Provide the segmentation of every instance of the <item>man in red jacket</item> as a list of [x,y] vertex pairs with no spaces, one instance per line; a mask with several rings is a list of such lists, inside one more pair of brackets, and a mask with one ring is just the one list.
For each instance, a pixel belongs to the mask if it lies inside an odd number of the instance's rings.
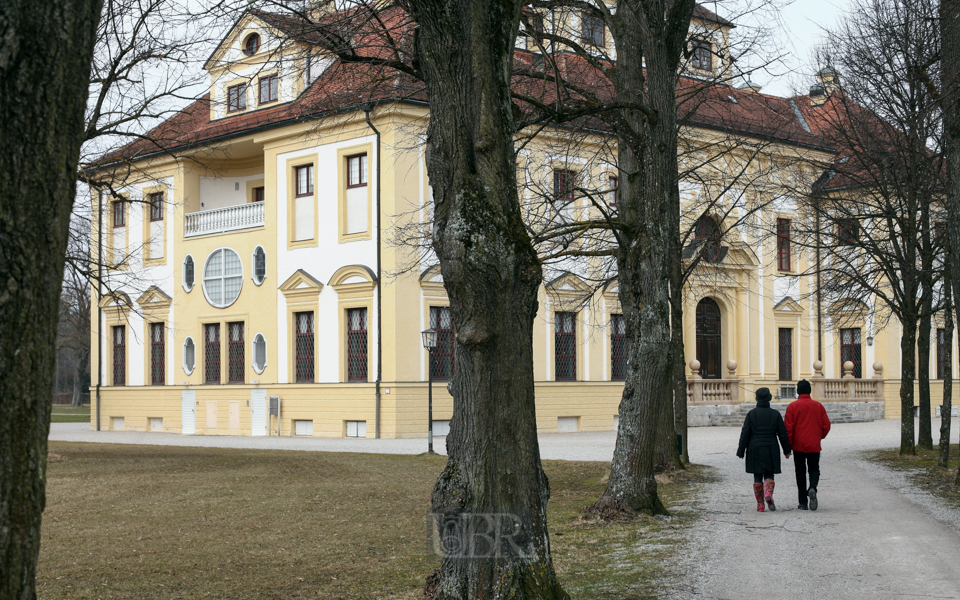
[[[785,417],[785,424],[794,458],[800,510],[818,510],[817,488],[820,474],[819,465],[821,449],[821,440],[825,438],[830,430],[831,424],[825,409],[821,403],[810,399],[811,385],[807,380],[800,380],[797,385],[798,399],[788,405]],[[808,470],[810,479],[808,488],[806,474]]]

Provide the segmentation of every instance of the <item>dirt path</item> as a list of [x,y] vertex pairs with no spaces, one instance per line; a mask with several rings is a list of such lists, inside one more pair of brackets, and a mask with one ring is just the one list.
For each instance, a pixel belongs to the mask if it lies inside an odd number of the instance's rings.
[[777,476],[777,512],[757,513],[752,491],[752,478],[734,454],[739,430],[728,428],[701,429],[691,436],[692,461],[715,467],[722,480],[707,486],[701,499],[706,518],[690,531],[688,556],[678,570],[685,575],[672,581],[670,598],[750,599],[829,599],[960,598],[960,569],[955,568],[960,554],[960,518],[955,511],[942,509],[931,497],[912,489],[901,474],[891,473],[859,458],[864,449],[890,447],[897,442],[898,422],[888,421],[880,423],[836,426],[825,442],[821,465],[820,506],[817,512],[797,510],[798,499],[792,461],[783,460],[783,473]]

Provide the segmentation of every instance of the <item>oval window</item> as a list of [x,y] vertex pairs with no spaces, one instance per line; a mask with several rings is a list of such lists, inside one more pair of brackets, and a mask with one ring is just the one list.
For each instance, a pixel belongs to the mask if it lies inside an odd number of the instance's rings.
[[195,343],[191,337],[187,337],[183,345],[183,369],[186,374],[189,375],[194,371],[195,365]]
[[256,33],[251,33],[246,39],[244,45],[244,50],[245,54],[249,56],[255,54],[259,50],[260,46],[260,36]]
[[259,333],[255,337],[253,343],[253,369],[259,374],[264,371],[266,364],[266,342],[264,336]]
[[243,275],[242,263],[238,254],[230,248],[219,248],[209,255],[204,266],[203,275],[203,288],[206,299],[213,307],[224,308],[229,306],[235,302],[239,296],[242,287]]
[[256,285],[261,285],[265,279],[266,273],[266,258],[265,251],[261,246],[257,246],[253,253],[253,280]]
[[182,282],[184,290],[189,293],[194,286],[195,280],[195,265],[193,257],[191,255],[187,255],[183,262]]

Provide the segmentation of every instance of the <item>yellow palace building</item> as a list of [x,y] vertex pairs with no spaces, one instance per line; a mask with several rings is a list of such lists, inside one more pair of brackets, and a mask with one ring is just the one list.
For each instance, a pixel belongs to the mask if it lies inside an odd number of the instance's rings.
[[[429,368],[434,380],[434,431],[443,436],[453,405],[443,383],[455,370],[452,323],[442,279],[428,249],[402,240],[428,228],[430,191],[423,154],[428,105],[409,81],[334,61],[313,45],[300,18],[251,10],[243,14],[206,63],[210,92],[139,140],[105,157],[91,173],[109,186],[93,193],[92,255],[104,266],[104,285],[95,291],[92,316],[92,428],[208,435],[367,437],[425,437]],[[684,327],[691,425],[719,424],[735,418],[756,387],[767,386],[786,401],[797,378],[814,379],[815,395],[829,401],[834,418],[856,420],[900,416],[896,376],[899,354],[897,327],[874,331],[872,312],[862,305],[825,306],[818,321],[812,297],[809,257],[790,241],[790,224],[802,217],[802,200],[769,190],[790,171],[813,182],[837,154],[809,131],[817,98],[762,95],[756,85],[729,86],[731,65],[717,58],[733,24],[701,8],[697,12],[686,86],[716,76],[687,118],[681,145],[697,157],[726,146],[724,154],[696,172],[713,174],[681,182],[684,227],[693,232],[691,245],[717,242],[691,277],[686,292]],[[541,432],[614,430],[625,370],[625,340],[615,284],[597,285],[601,265],[585,259],[547,263],[534,339],[538,421]],[[519,152],[518,167],[525,210],[534,229],[597,210],[581,192],[588,189],[615,211],[617,170],[610,160],[610,139],[593,130],[571,142],[569,130],[546,130]],[[602,28],[572,13],[538,22],[548,28],[563,22],[601,48],[607,43]],[[421,344],[421,330],[436,329],[440,341],[432,362]],[[722,182],[736,168],[750,175],[751,185],[727,185]],[[522,37],[518,42],[518,61],[538,62]],[[763,236],[764,224],[775,223],[780,236]],[[841,363],[854,362],[855,372],[844,380]],[[822,371],[814,372],[819,340],[822,345]]]

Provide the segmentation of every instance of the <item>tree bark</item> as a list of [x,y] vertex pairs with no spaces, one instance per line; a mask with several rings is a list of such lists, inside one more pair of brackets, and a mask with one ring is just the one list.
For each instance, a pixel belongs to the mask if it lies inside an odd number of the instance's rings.
[[914,416],[914,402],[915,398],[914,385],[915,360],[917,333],[917,319],[912,315],[903,319],[900,348],[901,352],[901,384],[900,388],[901,410],[901,441],[900,454],[916,455]]
[[0,599],[35,599],[35,578],[40,539],[41,516],[45,501],[46,452],[54,374],[56,329],[70,213],[74,198],[76,169],[80,150],[93,46],[100,8],[98,0],[31,2],[23,0],[4,0],[0,5],[0,250],[0,374],[0,512]]
[[930,347],[932,320],[930,314],[932,302],[928,293],[927,298],[923,303],[922,311],[924,316],[919,320],[919,330],[917,336],[917,367],[918,389],[918,432],[917,447],[921,449],[933,450],[931,403],[930,380]]
[[[683,308],[682,259],[680,242],[678,238],[674,244],[674,249],[671,265],[671,332],[674,348],[674,389],[673,393],[674,409],[674,427],[675,433],[681,435],[681,464],[689,463],[688,434],[688,414],[685,352],[683,338]],[[679,223],[679,204],[676,217]]]
[[[535,409],[532,339],[542,273],[537,253],[526,232],[518,199],[514,145],[515,123],[510,84],[514,46],[519,24],[520,2],[504,0],[408,0],[418,28],[415,46],[431,102],[427,140],[428,172],[434,192],[435,214],[433,241],[458,334],[455,347],[457,368],[450,387],[455,402],[447,444],[449,460],[432,493],[432,507],[447,542],[440,570],[428,579],[427,596],[438,599],[568,598],[556,579],[551,557],[546,515],[549,487],[539,457]],[[513,542],[484,544],[483,532],[505,518]]]
[[[949,284],[944,286],[945,301],[944,318],[945,322],[944,335],[944,354],[945,370],[943,382],[943,388],[939,445],[938,464],[944,468],[948,467],[950,448],[950,439],[952,419],[952,344],[954,329],[954,321],[951,289]],[[949,261],[946,266],[945,280],[949,281]]]
[[640,513],[667,514],[658,495],[655,474],[658,432],[674,394],[674,346],[671,334],[670,278],[674,244],[678,236],[677,130],[676,99],[677,70],[694,4],[688,0],[640,2],[636,0],[620,2],[609,24],[617,48],[632,48],[633,52],[619,52],[616,69],[610,74],[617,101],[644,107],[648,110],[623,109],[615,126],[617,132],[619,179],[623,241],[617,255],[619,298],[630,343],[626,379],[619,411],[620,424],[607,488],[589,511],[608,519]]

